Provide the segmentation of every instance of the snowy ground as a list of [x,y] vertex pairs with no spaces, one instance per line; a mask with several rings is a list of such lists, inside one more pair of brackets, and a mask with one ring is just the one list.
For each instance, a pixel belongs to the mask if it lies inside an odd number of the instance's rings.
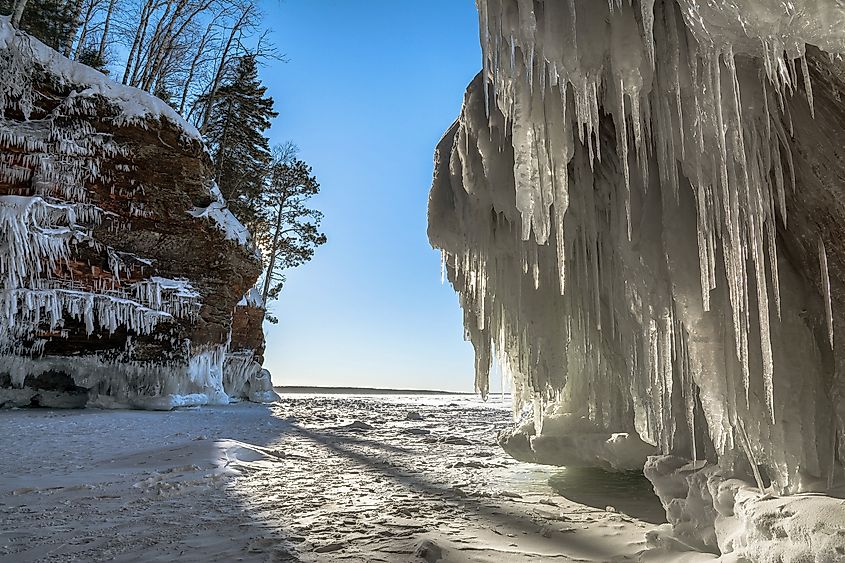
[[651,524],[620,512],[657,522],[662,514],[645,480],[624,481],[594,473],[557,473],[552,482],[579,503],[560,496],[547,484],[555,469],[519,463],[504,455],[495,442],[496,432],[511,423],[507,404],[484,404],[471,397],[417,397],[288,395],[277,406],[246,404],[169,412],[16,410],[0,412],[0,562],[59,561],[367,561],[609,561],[634,559]]

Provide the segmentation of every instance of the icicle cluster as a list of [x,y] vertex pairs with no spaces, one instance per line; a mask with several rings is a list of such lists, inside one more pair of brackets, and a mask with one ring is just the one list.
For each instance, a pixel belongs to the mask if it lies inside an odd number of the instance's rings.
[[126,290],[119,286],[121,258],[114,252],[108,253],[112,263],[112,287],[93,288],[99,291],[89,290],[63,275],[61,269],[71,257],[73,246],[83,241],[90,241],[90,229],[99,222],[102,212],[97,208],[83,203],[50,203],[40,196],[0,196],[0,330],[0,353],[19,349],[22,341],[33,340],[39,332],[55,332],[62,329],[65,318],[75,319],[83,323],[89,336],[97,330],[112,333],[122,326],[138,334],[150,334],[160,321],[176,318],[195,318],[199,308],[199,295],[186,280],[173,280],[157,277],[136,283]]
[[[831,470],[830,429],[819,422],[830,414],[830,404],[819,399],[822,379],[819,346],[802,314],[810,298],[788,264],[783,265],[776,243],[778,225],[787,226],[786,193],[796,188],[790,141],[792,97],[814,105],[804,44],[812,43],[832,53],[845,53],[845,7],[831,0],[698,2],[690,0],[545,0],[477,0],[484,71],[467,91],[462,116],[440,144],[428,216],[431,242],[443,251],[448,277],[460,295],[467,335],[476,350],[477,386],[484,393],[492,363],[512,378],[520,400],[533,402],[539,418],[548,403],[562,404],[609,430],[636,430],[646,442],[693,457],[717,456],[728,464],[764,465],[779,489],[795,489],[801,472],[817,476]],[[823,247],[820,252],[822,275],[827,276]]]

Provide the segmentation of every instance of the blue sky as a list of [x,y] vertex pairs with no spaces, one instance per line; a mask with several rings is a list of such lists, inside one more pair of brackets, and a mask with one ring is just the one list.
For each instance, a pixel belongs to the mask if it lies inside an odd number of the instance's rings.
[[461,313],[451,286],[440,284],[440,255],[429,247],[426,234],[426,210],[434,147],[459,112],[464,89],[480,67],[476,9],[473,0],[287,0],[265,4],[268,27],[274,30],[274,40],[289,62],[271,64],[261,72],[280,113],[270,134],[273,143],[291,140],[300,147],[300,157],[311,164],[323,190],[314,204],[325,213],[324,228],[330,242],[318,251],[313,261],[289,273],[285,290],[272,308],[281,323],[267,327],[266,365],[278,385],[325,385],[472,390],[472,347],[463,340]]

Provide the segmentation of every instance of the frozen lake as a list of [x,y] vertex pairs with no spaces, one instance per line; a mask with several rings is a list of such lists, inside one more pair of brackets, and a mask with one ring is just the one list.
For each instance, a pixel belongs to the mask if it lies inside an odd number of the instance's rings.
[[[510,402],[494,396],[486,403],[471,395],[324,395],[295,393],[272,405],[243,404],[166,412],[13,410],[0,411],[2,457],[0,466],[0,561],[292,561],[626,561],[644,547],[644,532],[653,525],[616,511],[612,495],[627,496],[607,482],[578,481],[577,503],[562,496],[560,469],[517,462],[504,454],[495,441],[497,433],[512,423]],[[558,492],[548,485],[556,474]]]

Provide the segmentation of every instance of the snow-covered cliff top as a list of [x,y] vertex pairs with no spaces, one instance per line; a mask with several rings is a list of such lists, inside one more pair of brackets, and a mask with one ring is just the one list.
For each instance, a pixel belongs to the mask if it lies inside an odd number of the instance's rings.
[[10,61],[13,67],[17,66],[22,72],[3,77],[0,87],[0,108],[7,108],[12,98],[22,97],[20,104],[25,115],[27,102],[26,85],[15,80],[29,75],[29,65],[34,62],[66,84],[77,88],[76,96],[87,97],[99,95],[120,109],[120,124],[142,124],[150,120],[166,120],[182,129],[186,137],[196,140],[201,140],[198,130],[163,101],[140,89],[120,84],[110,79],[101,72],[67,58],[30,36],[13,28],[9,16],[0,16],[0,48],[8,53],[17,53],[26,52],[28,56],[16,61]]

